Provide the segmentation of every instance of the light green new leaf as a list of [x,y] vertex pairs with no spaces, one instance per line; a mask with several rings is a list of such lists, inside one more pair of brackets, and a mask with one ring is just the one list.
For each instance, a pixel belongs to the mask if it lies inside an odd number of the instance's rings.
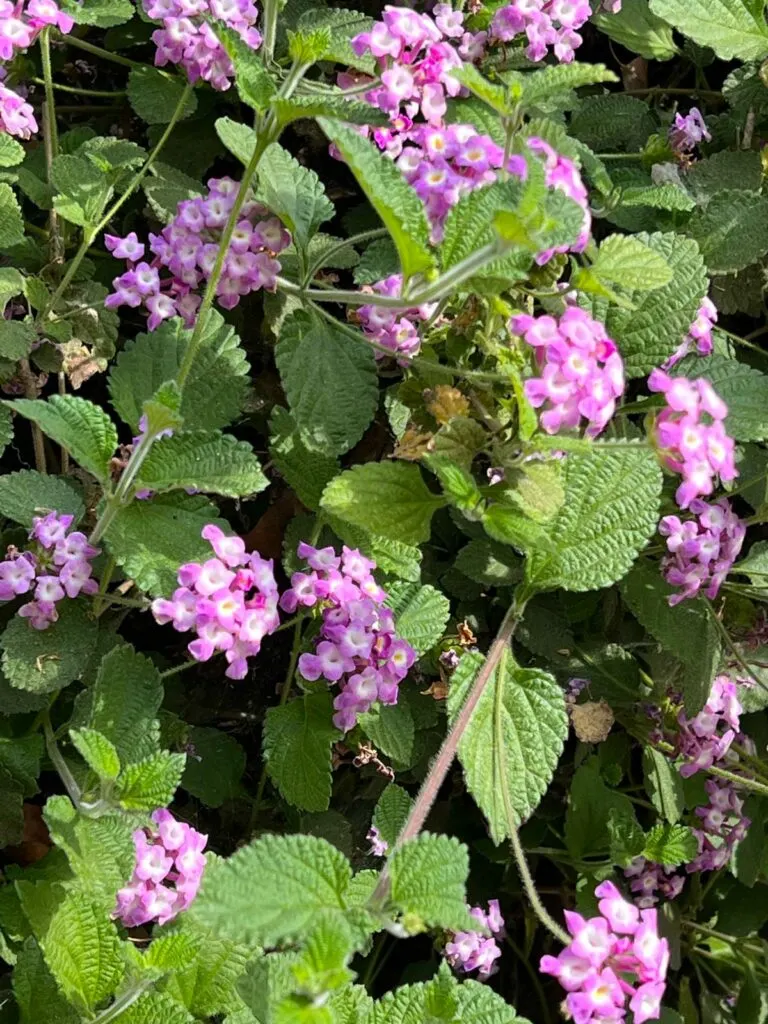
[[714,194],[705,209],[696,212],[689,222],[687,230],[698,243],[710,273],[734,273],[757,261],[768,252],[768,197],[758,195],[734,189],[727,189]]
[[16,245],[22,242],[24,238],[24,227],[21,209],[10,185],[6,183],[0,183],[0,248],[5,248]]
[[464,1024],[530,1024],[528,1019],[518,1016],[515,1009],[488,985],[470,979],[462,982],[456,989],[457,1009],[457,1018]]
[[345,895],[352,876],[350,865],[342,853],[325,840],[306,835],[266,835],[239,850],[225,861],[208,865],[199,895],[188,913],[220,936],[249,944],[276,945],[311,928],[322,912],[343,913],[346,907]]
[[268,709],[264,720],[263,754],[269,776],[285,800],[294,806],[306,811],[323,811],[329,808],[332,784],[331,746],[340,736],[332,722],[333,710],[331,695],[327,691],[304,695],[281,706]]
[[387,116],[384,112],[366,103],[347,98],[339,93],[327,92],[328,93],[295,94],[288,99],[277,98],[273,101],[272,108],[280,124],[284,126],[296,120],[307,119],[338,119],[346,125],[358,124],[368,127],[385,127],[389,122]]
[[683,362],[678,369],[685,375],[694,378],[702,377],[710,381],[717,393],[728,404],[728,416],[725,422],[727,433],[737,441],[760,441],[768,438],[768,377],[743,363],[718,355],[713,355],[705,360],[694,357]]
[[5,133],[0,136],[0,167],[4,168],[16,166],[24,161],[25,153],[23,146],[15,139]]
[[[141,119],[150,124],[165,124],[169,122],[183,94],[184,84],[180,78],[174,78],[156,68],[146,65],[131,68],[128,78],[127,95],[132,108]],[[197,100],[193,92],[189,92],[181,117],[190,117],[197,108]]]
[[690,718],[699,712],[708,698],[711,686],[720,658],[720,646],[719,635],[701,599],[689,600],[670,608],[667,598],[673,591],[662,579],[655,564],[642,562],[637,564],[621,585],[622,596],[637,619],[660,644],[684,665],[682,686],[686,712]]
[[318,511],[323,491],[332,478],[338,474],[340,468],[336,458],[310,450],[304,442],[294,419],[286,409],[276,405],[272,411],[269,425],[270,429],[269,452],[274,466],[295,492],[302,503],[314,511]]
[[186,1009],[170,996],[161,992],[151,991],[145,993],[134,1003],[119,1014],[120,1024],[195,1024],[195,1019]]
[[[507,798],[517,826],[532,814],[550,783],[568,732],[568,723],[562,689],[553,677],[542,670],[519,668],[507,654],[495,669],[487,683],[459,745],[459,754],[469,791],[488,820],[492,839],[498,844],[509,834],[509,816],[506,805]],[[452,679],[448,697],[449,720],[455,721],[485,660],[481,654],[469,652],[462,657]]]
[[326,135],[336,146],[357,180],[359,185],[392,237],[399,254],[403,275],[406,280],[415,274],[423,273],[430,269],[433,261],[428,249],[429,231],[423,204],[392,161],[378,151],[367,139],[363,139],[350,125],[322,118],[319,123]]
[[309,449],[331,456],[343,454],[359,441],[373,418],[378,404],[377,374],[373,350],[362,338],[358,344],[336,327],[298,309],[283,323],[275,353],[275,358],[292,415],[299,428],[301,441]]
[[[444,961],[436,976],[428,982],[405,985],[387,993],[373,1005],[371,1018],[366,1018],[366,1024],[456,1024],[460,1021],[464,1022],[466,1018],[458,1013],[458,994],[461,988]],[[492,1014],[482,1018],[482,1024],[505,1024],[515,1017],[498,1019]],[[475,1018],[476,1024],[481,1023]]]
[[727,60],[738,58],[743,61],[759,59],[768,54],[768,28],[765,21],[765,0],[650,0],[651,11],[702,46],[711,47],[720,58]]
[[107,737],[93,729],[70,729],[70,737],[75,747],[92,770],[102,779],[114,781],[120,773],[121,768],[119,756],[114,746]]
[[420,657],[441,639],[450,615],[450,601],[431,585],[422,586],[412,583],[399,582],[389,586],[387,604],[394,613],[397,634],[411,645]]
[[265,113],[276,90],[275,82],[265,67],[261,53],[254,49],[243,40],[235,29],[219,20],[211,20],[211,27],[231,61],[235,72],[235,85],[241,100],[259,113]]
[[623,0],[621,10],[615,14],[601,13],[594,15],[592,20],[603,33],[623,46],[645,58],[665,61],[673,58],[679,52],[674,40],[672,27],[650,10],[648,0]]
[[45,962],[39,945],[33,937],[29,936],[21,948],[12,976],[13,991],[19,1010],[19,1024],[81,1024],[82,1018],[75,1008],[67,1002],[59,992],[57,984]]
[[652,291],[666,285],[672,280],[674,272],[668,261],[659,253],[633,236],[625,235],[610,235],[600,245],[598,255],[591,269],[594,274],[603,281],[640,291]]
[[654,453],[645,446],[612,449],[596,444],[592,452],[583,455],[571,454],[565,460],[565,502],[555,518],[546,526],[551,549],[530,552],[526,568],[527,578],[534,587],[541,589],[563,588],[578,591],[598,589],[611,585],[623,577],[655,531],[658,520],[662,485],[662,474]]
[[180,783],[186,760],[185,754],[160,751],[149,758],[127,765],[117,781],[117,792],[121,805],[128,810],[144,810],[149,811],[169,805]]
[[660,815],[673,825],[679,821],[685,809],[685,798],[681,776],[668,757],[651,747],[646,747],[643,752],[643,769],[644,785],[650,800]]
[[396,541],[417,545],[429,539],[432,514],[445,505],[445,499],[429,491],[417,466],[400,462],[363,463],[342,473],[329,483],[323,494],[321,507],[330,514],[366,531]]
[[686,190],[676,185],[670,184],[654,186],[629,186],[621,189],[620,204],[624,208],[647,207],[660,210],[689,212],[695,208],[696,202]]
[[220,117],[215,122],[215,130],[222,144],[244,165],[249,164],[256,142],[256,134],[254,129],[243,123],[235,121],[228,117]]
[[95,648],[99,624],[90,617],[88,601],[79,600],[62,602],[58,621],[45,630],[34,630],[26,619],[16,616],[11,620],[0,638],[0,645],[3,649],[2,666],[4,674],[14,687],[36,693],[46,693],[62,689],[82,675]]
[[59,6],[79,25],[87,25],[102,28],[108,28],[123,24],[131,19],[135,12],[131,0],[81,0],[66,0]]
[[42,474],[34,470],[21,470],[0,477],[0,514],[28,528],[32,527],[34,518],[55,510],[60,514],[70,514],[74,516],[74,526],[79,522],[86,509],[80,492],[75,483],[69,479]]
[[162,982],[163,991],[187,1009],[197,1020],[227,1014],[241,1008],[242,1004],[235,991],[235,986],[252,954],[245,946],[228,940],[223,940],[200,928],[192,921],[185,919],[181,931],[194,941],[197,951],[193,961],[185,967],[176,970]]
[[522,84],[522,105],[527,109],[539,106],[545,101],[568,89],[574,89],[585,86],[618,81],[617,75],[602,64],[592,64],[573,62],[569,64],[558,64],[545,67],[530,74],[516,74],[514,78]]
[[372,75],[375,69],[375,59],[368,54],[358,55],[350,44],[351,39],[363,32],[369,31],[373,23],[373,19],[357,11],[340,8],[327,8],[317,7],[302,14],[298,21],[298,30],[331,28],[330,41],[325,46],[323,59],[337,62]]
[[392,848],[403,827],[414,803],[406,790],[391,782],[383,791],[374,810],[372,824],[378,831],[382,839]]
[[693,830],[687,826],[663,823],[653,827],[646,837],[645,847],[641,853],[648,861],[670,867],[675,867],[691,861],[698,852],[698,842]]
[[185,431],[156,441],[142,465],[136,480],[136,488],[160,493],[183,488],[235,497],[243,497],[255,494],[267,487],[269,483],[262,470],[257,457],[248,443],[217,432]]
[[298,248],[304,250],[321,224],[334,216],[334,206],[328,198],[321,180],[314,171],[302,165],[278,143],[272,143],[262,157],[258,168],[259,195],[269,207],[272,213],[279,217],[290,231]]
[[170,594],[177,586],[177,574],[180,564],[191,561],[204,561],[210,557],[210,545],[201,538],[201,530],[208,523],[214,523],[226,531],[230,529],[226,522],[218,518],[218,511],[204,496],[172,493],[122,507],[106,532],[105,544],[118,563],[141,588],[154,596]]
[[113,193],[113,188],[108,175],[86,158],[69,154],[62,154],[54,158],[51,169],[51,179],[55,192],[54,207],[64,218],[80,226],[94,225],[100,220],[106,204]]
[[423,833],[407,842],[392,854],[388,863],[391,880],[391,901],[405,915],[415,915],[425,926],[461,930],[466,927],[469,919],[466,898],[466,882],[469,869],[468,849],[453,837]]
[[110,480],[110,461],[118,443],[117,431],[109,416],[98,406],[84,399],[69,395],[63,396],[55,395],[46,400],[19,399],[6,403],[11,409],[38,424],[45,433],[69,452],[75,461],[103,484]]

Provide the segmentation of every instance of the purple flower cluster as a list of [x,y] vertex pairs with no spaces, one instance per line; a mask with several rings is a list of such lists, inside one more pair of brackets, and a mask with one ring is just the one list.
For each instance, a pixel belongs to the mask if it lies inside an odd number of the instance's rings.
[[[145,247],[133,232],[124,238],[105,235],[105,244],[115,257],[128,260],[129,270],[113,280],[114,291],[104,302],[108,308],[145,306],[149,312],[148,329],[153,330],[165,319],[178,315],[192,327],[201,300],[196,291],[210,277],[220,250],[221,234],[231,212],[239,186],[232,178],[209,179],[207,195],[178,203],[175,219],[158,235],[149,234],[150,248],[155,257],[150,264],[143,260]],[[281,263],[274,257],[290,244],[290,236],[278,219],[270,215],[266,207],[250,198],[243,206],[228,249],[216,294],[220,307],[231,309],[239,303],[241,297],[259,289],[274,290]],[[170,277],[159,277],[163,267],[170,272]]]
[[627,879],[631,879],[630,888],[635,895],[634,902],[637,907],[647,909],[655,906],[660,898],[671,901],[677,898],[683,890],[685,882],[685,875],[680,873],[677,868],[654,863],[640,856],[634,859],[630,865],[624,869],[624,874]]
[[370,855],[378,857],[386,856],[389,849],[389,844],[381,835],[378,828],[372,824],[366,835],[366,839],[371,845],[369,852]]
[[57,27],[61,33],[68,34],[74,25],[74,20],[60,10],[55,0],[18,0],[14,3],[10,0],[0,0],[0,61],[11,61],[17,51],[25,50],[33,44],[44,27],[49,25]]
[[673,355],[663,364],[662,369],[667,370],[684,358],[693,347],[700,356],[707,356],[713,352],[714,342],[712,331],[718,320],[718,311],[714,304],[709,298],[705,296],[695,319],[682,343]]
[[57,603],[67,597],[73,599],[80,594],[95,594],[98,588],[96,581],[91,578],[93,570],[90,560],[101,552],[89,544],[86,535],[78,531],[67,533],[75,517],[52,512],[44,517],[35,517],[29,537],[34,542],[30,549],[20,552],[14,548],[8,548],[6,560],[0,563],[0,601],[8,601],[17,596],[29,593],[34,588],[33,599],[20,607],[18,614],[29,619],[30,625],[37,630],[43,630],[58,620]]
[[496,968],[495,962],[502,954],[496,940],[503,938],[505,927],[498,900],[489,900],[487,913],[480,907],[470,908],[470,914],[484,928],[491,932],[491,938],[480,931],[455,932],[452,939],[445,945],[444,954],[451,966],[466,973],[477,971],[480,976],[487,977],[494,973]]
[[[357,317],[366,338],[391,351],[402,365],[407,365],[409,359],[418,354],[422,342],[414,321],[428,321],[437,307],[437,303],[428,303],[421,306],[403,310],[395,310],[372,303],[359,307]],[[371,291],[376,294],[395,297],[400,296],[402,285],[402,275],[393,275],[362,291]],[[384,353],[376,352],[376,359],[384,358]]]
[[258,8],[249,0],[142,0],[147,17],[163,21],[163,28],[155,31],[152,36],[156,48],[155,65],[180,64],[185,70],[191,83],[202,79],[218,90],[228,90],[234,77],[233,65],[206,17],[214,18],[233,29],[250,48],[255,50],[261,45],[262,36],[254,26],[258,18]]
[[321,607],[322,624],[315,652],[301,654],[298,664],[299,672],[309,682],[322,677],[330,683],[337,683],[340,691],[334,699],[334,725],[344,733],[353,728],[359,714],[366,712],[376,701],[389,706],[397,703],[399,685],[416,659],[415,652],[407,642],[397,637],[391,611],[383,605],[388,596],[371,575],[376,565],[356,550],[344,546],[340,558],[331,546],[319,550],[303,542],[298,545],[298,555],[307,562],[310,572],[295,572],[291,578],[291,588],[280,597],[280,607],[290,614],[300,607]]
[[681,474],[683,479],[676,492],[676,500],[681,509],[687,509],[696,497],[712,494],[717,474],[723,482],[730,482],[738,476],[734,458],[734,440],[727,435],[723,422],[728,414],[728,407],[706,379],[673,378],[661,369],[655,369],[648,378],[649,390],[665,394],[666,406],[657,417],[653,431],[663,465],[672,471]]
[[584,38],[576,31],[588,21],[592,13],[589,0],[513,0],[513,2],[497,10],[491,23],[490,35],[504,42],[510,41],[520,34],[525,34],[528,42],[524,53],[533,62],[544,60],[551,46],[558,61],[566,64],[573,61],[575,52],[582,44]]
[[27,140],[39,130],[32,106],[18,93],[2,84],[4,73],[0,67],[0,134],[4,133]]
[[746,533],[746,526],[732,510],[726,498],[709,505],[699,498],[690,502],[690,511],[697,517],[684,522],[676,515],[662,517],[658,532],[665,537],[669,554],[662,560],[661,567],[665,580],[681,590],[667,598],[671,607],[686,599],[695,597],[703,587],[708,599],[714,599],[740,552]]
[[458,95],[462,86],[450,73],[462,67],[461,57],[449,40],[464,35],[461,15],[453,12],[448,4],[438,4],[435,10],[437,20],[406,7],[385,6],[381,21],[375,23],[370,31],[359,34],[352,41],[352,46],[358,57],[369,53],[377,58],[380,70],[380,84],[365,94],[367,101],[394,117],[404,112],[412,120],[419,111],[428,123],[438,124],[447,111],[446,98]]
[[704,770],[725,759],[733,742],[740,730],[740,716],[742,708],[738,698],[736,684],[725,675],[715,677],[707,702],[702,710],[693,719],[688,719],[684,710],[680,710],[678,717],[679,731],[677,739],[678,753],[685,759],[679,769],[681,776],[688,778],[700,770]]
[[730,860],[736,844],[744,840],[752,821],[743,814],[743,801],[738,795],[736,784],[715,779],[710,779],[704,784],[708,797],[708,805],[695,808],[695,813],[701,820],[701,828],[694,829],[699,845],[699,851],[697,857],[687,865],[687,872],[714,871],[726,866]]
[[698,108],[693,107],[687,115],[676,114],[674,121],[669,131],[669,141],[672,148],[677,155],[684,155],[693,151],[697,145],[704,141],[711,141],[711,135],[708,130],[702,114]]
[[551,434],[557,434],[562,428],[577,428],[583,419],[587,420],[586,436],[595,437],[604,429],[615,410],[615,400],[622,394],[624,387],[623,362],[614,342],[608,337],[604,325],[576,306],[569,306],[559,319],[552,316],[535,317],[523,314],[514,316],[511,321],[511,330],[524,336],[527,343],[534,347],[536,361],[542,375],[526,380],[524,387],[527,398],[536,409],[546,405],[539,418],[542,429]]
[[[573,940],[557,957],[543,956],[540,962],[540,971],[556,977],[567,993],[565,1007],[574,1024],[598,1024],[625,1020],[627,1008],[632,1011],[634,1024],[659,1019],[670,953],[667,940],[659,937],[657,911],[650,909],[640,910],[624,898],[613,882],[605,881],[595,888],[600,916],[588,919],[575,912],[565,911],[566,926]],[[636,983],[629,982],[632,975]]]
[[163,925],[188,908],[197,894],[206,864],[205,848],[208,837],[185,823],[177,821],[167,809],[157,809],[151,816],[156,828],[138,829],[133,834],[136,858],[133,875],[128,884],[118,891],[116,908],[112,916],[120,919],[127,928],[144,925],[154,920]]
[[188,650],[196,661],[207,661],[217,652],[224,652],[228,665],[225,675],[232,679],[244,679],[248,670],[248,658],[258,654],[264,637],[275,631],[279,624],[278,589],[273,570],[273,560],[265,560],[256,552],[249,555],[241,538],[226,536],[215,524],[207,524],[202,531],[203,538],[209,541],[216,556],[202,563],[186,563],[178,569],[179,588],[175,590],[171,600],[160,598],[152,602],[152,613],[160,625],[171,622],[178,632],[196,631],[196,639],[189,643]]

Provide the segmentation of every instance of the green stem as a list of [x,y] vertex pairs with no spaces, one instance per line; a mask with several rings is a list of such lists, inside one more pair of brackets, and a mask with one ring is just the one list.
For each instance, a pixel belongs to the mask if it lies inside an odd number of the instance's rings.
[[271,65],[274,55],[277,30],[277,22],[280,5],[279,0],[265,0],[263,7],[263,30],[262,57],[264,65],[267,69]]
[[[768,795],[768,785],[762,783],[747,776],[743,776],[727,770],[713,766],[703,769],[705,773],[714,777],[720,778],[746,789],[762,795]],[[654,744],[655,748],[664,753],[670,755],[674,755],[677,753],[675,749],[671,744],[662,741]]]
[[367,241],[388,236],[387,228],[378,228],[354,235],[349,238],[340,241],[330,249],[322,253],[310,266],[303,278],[302,287],[307,288],[319,270],[324,266],[329,265],[330,260],[338,253],[351,246]]
[[[68,86],[59,83],[53,82],[52,88],[69,94],[100,98],[110,98],[121,97],[126,95],[125,91],[115,90],[94,90]],[[43,79],[32,77],[30,80],[36,84],[46,84]]]
[[132,451],[131,455],[115,490],[106,500],[103,510],[96,523],[89,538],[89,542],[95,545],[107,531],[122,505],[130,501],[132,484],[141,466],[148,455],[155,439],[153,435],[146,433]]
[[50,711],[46,710],[42,720],[43,729],[47,753],[51,761],[59,775],[69,796],[76,808],[79,808],[81,800],[81,791],[58,748],[50,720]]
[[[140,62],[132,60],[121,55],[107,50],[88,42],[73,35],[62,36],[62,41],[68,45],[84,51],[112,62],[130,68],[143,68],[147,66]],[[167,73],[159,72],[169,77]]]
[[160,673],[160,678],[164,680],[170,677],[177,675],[195,667],[199,667],[199,662],[193,660],[181,664],[170,669],[165,670]]
[[[43,105],[43,136],[47,173],[46,177],[49,184],[51,183],[52,164],[59,151],[55,98],[50,51],[50,26],[46,26],[40,36],[40,48],[43,71],[43,82],[45,89],[45,101]],[[59,228],[58,213],[52,207],[48,216],[48,233],[50,256],[53,263],[62,263],[64,256],[64,245]]]
[[144,978],[137,981],[114,1000],[110,1006],[91,1019],[91,1024],[109,1024],[116,1020],[146,992],[152,987],[155,979]]

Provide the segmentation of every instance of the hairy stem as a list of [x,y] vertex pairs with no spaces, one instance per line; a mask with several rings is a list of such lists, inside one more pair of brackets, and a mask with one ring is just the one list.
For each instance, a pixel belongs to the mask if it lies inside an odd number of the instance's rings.
[[329,260],[348,247],[363,242],[388,236],[387,228],[376,228],[350,237],[340,241],[330,249],[323,252],[310,266],[303,278],[302,287],[307,288],[319,270],[325,266],[330,265]]
[[[41,428],[36,422],[32,422],[31,426],[36,469],[43,474],[47,473],[47,468],[43,434]],[[25,358],[19,361],[20,375],[24,385],[25,397],[29,399],[39,398],[35,378],[29,360]]]
[[42,719],[42,723],[46,747],[49,758],[58,773],[69,796],[76,808],[80,807],[81,795],[80,789],[58,748],[53,731],[50,718],[50,713],[48,709]]
[[[54,88],[50,51],[50,26],[46,26],[40,34],[40,48],[45,94],[45,101],[43,105],[43,135],[47,174],[47,182],[51,182],[52,163],[59,151]],[[53,263],[62,263],[64,256],[64,244],[60,232],[58,214],[54,208],[49,211],[48,222],[49,226],[48,233],[50,257]]]

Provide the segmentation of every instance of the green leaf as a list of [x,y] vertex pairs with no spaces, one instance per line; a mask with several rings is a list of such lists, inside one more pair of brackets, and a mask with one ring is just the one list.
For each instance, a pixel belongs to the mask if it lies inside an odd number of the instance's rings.
[[734,189],[727,189],[713,194],[705,209],[698,211],[692,216],[687,228],[688,232],[698,243],[710,273],[732,273],[742,269],[755,262],[768,252],[768,198]]
[[764,15],[764,0],[650,0],[651,11],[700,45],[713,49],[718,57],[729,60],[735,57],[744,60],[760,59],[768,53],[768,30]]
[[745,977],[740,989],[735,1007],[735,1024],[765,1024],[768,1019],[768,992],[766,992],[765,987],[758,979],[754,969],[751,965],[747,965]]
[[[180,412],[186,429],[214,430],[226,426],[239,416],[247,390],[249,369],[239,338],[218,312],[212,311],[203,334],[183,390]],[[111,402],[118,414],[136,432],[144,403],[151,398],[164,383],[176,378],[185,356],[191,334],[178,319],[163,323],[151,334],[141,334],[121,351],[110,374],[109,385]]]
[[301,119],[338,119],[346,125],[357,124],[369,127],[384,126],[389,123],[386,114],[369,104],[349,99],[338,93],[330,93],[302,95],[294,94],[290,99],[276,98],[271,105],[280,124],[284,126]]
[[433,261],[428,249],[429,231],[423,204],[392,161],[378,151],[374,145],[356,133],[350,125],[322,118],[318,122],[328,138],[334,143],[357,180],[360,187],[382,220],[398,250],[404,279],[429,270]]
[[23,146],[17,141],[7,134],[2,134],[0,137],[0,167],[4,168],[16,166],[24,160],[25,156],[25,152]]
[[522,563],[506,546],[483,538],[479,538],[471,541],[459,551],[453,566],[470,579],[487,586],[509,586],[519,582],[522,576]]
[[361,726],[379,752],[394,761],[396,766],[406,768],[412,766],[415,759],[414,755],[415,725],[412,712],[408,704],[402,701],[395,705],[380,705],[360,715],[359,720]]
[[51,180],[55,191],[54,208],[66,219],[80,226],[95,225],[102,216],[106,204],[113,193],[113,187],[108,175],[87,159],[70,154],[62,154],[54,158],[51,169]]
[[38,791],[37,778],[40,773],[40,760],[43,752],[42,737],[37,733],[25,736],[13,737],[0,737],[0,768],[5,772],[21,786],[23,794],[27,797],[35,795]]
[[702,202],[706,202],[720,191],[736,188],[740,191],[759,192],[762,180],[762,167],[759,153],[751,150],[723,150],[704,159],[695,161],[684,177],[685,184]]
[[227,733],[215,728],[191,727],[187,734],[187,759],[181,786],[209,807],[219,807],[227,800],[234,798],[240,790],[240,783],[246,764],[245,751],[239,742]]
[[702,257],[697,244],[674,233],[641,234],[632,236],[662,256],[673,269],[674,275],[670,283],[654,291],[627,295],[635,308],[630,311],[612,309],[607,317],[606,326],[609,334],[619,345],[628,377],[644,376],[667,359],[678,347],[695,319],[702,300],[708,291],[708,281]]
[[685,809],[685,799],[681,776],[669,759],[660,752],[651,747],[645,747],[643,753],[643,772],[645,789],[655,809],[666,821],[673,825],[679,821]]
[[615,14],[601,13],[594,15],[592,20],[603,33],[623,46],[645,58],[665,61],[674,58],[679,52],[675,44],[671,26],[650,10],[648,0],[623,0],[621,10]]
[[322,59],[336,62],[370,74],[375,71],[375,61],[369,54],[359,56],[351,46],[351,39],[363,32],[370,31],[374,20],[366,15],[356,11],[339,8],[324,8],[318,7],[302,14],[297,23],[298,29],[302,31],[309,29],[317,30],[326,27],[330,29],[330,37],[324,48]]
[[37,332],[32,324],[20,321],[6,320],[0,320],[0,357],[15,362],[28,356],[37,339]]
[[152,173],[143,179],[142,186],[152,211],[159,220],[164,223],[170,222],[176,214],[179,203],[202,195],[202,187],[199,182],[167,164],[158,161],[152,164]]
[[287,802],[306,811],[325,811],[329,806],[332,786],[331,761],[332,745],[341,735],[332,723],[333,709],[331,696],[327,691],[304,695],[281,706],[268,709],[265,716],[263,740],[263,755],[269,777]]
[[[613,864],[622,867],[627,867],[638,857],[642,854],[645,845],[646,837],[638,822],[632,806],[609,806],[608,812],[607,829],[609,840],[609,855]],[[572,825],[572,836],[574,830]]]
[[546,526],[552,550],[530,552],[526,569],[528,580],[539,589],[553,589],[559,587],[579,591],[598,589],[611,585],[623,577],[655,531],[658,520],[663,475],[653,452],[646,447],[611,449],[595,445],[593,451],[584,455],[570,454],[565,460],[565,501],[556,518]]
[[105,537],[106,546],[117,562],[141,588],[154,596],[170,594],[177,586],[177,572],[180,565],[190,561],[204,561],[210,557],[210,545],[201,538],[201,530],[207,523],[213,523],[228,531],[228,524],[218,518],[218,510],[203,496],[174,493],[131,504],[121,508],[109,528]]
[[647,835],[643,855],[649,861],[671,867],[675,867],[691,861],[698,854],[698,842],[693,830],[687,826],[664,823],[654,826]]
[[130,0],[85,0],[81,2],[74,0],[65,0],[61,7],[78,25],[87,25],[102,28],[108,28],[122,24],[130,20],[134,13],[134,8]]
[[688,600],[674,607],[669,606],[667,598],[674,591],[662,580],[656,564],[640,562],[621,584],[622,596],[635,617],[656,640],[683,664],[683,693],[686,712],[690,718],[701,710],[708,697],[720,657],[719,635],[701,599]]
[[318,922],[307,937],[304,947],[292,969],[299,990],[303,996],[321,997],[332,990],[340,988],[353,979],[354,975],[347,966],[353,951],[353,938],[350,930],[344,921],[334,914],[325,917],[320,916]]
[[656,122],[646,103],[634,97],[617,93],[586,98],[572,117],[571,134],[597,153],[616,149],[625,153],[640,150],[645,144],[649,135],[656,129]]
[[351,868],[343,854],[325,840],[305,835],[266,835],[239,850],[221,864],[208,864],[199,895],[189,913],[220,936],[251,944],[275,945],[310,929],[323,912],[342,913],[345,909],[345,894],[352,876]]
[[121,805],[128,810],[151,810],[169,805],[180,783],[186,760],[185,754],[160,751],[149,758],[127,765],[118,779],[117,791]]
[[269,451],[274,466],[285,479],[303,504],[313,511],[318,511],[323,491],[332,478],[338,474],[339,466],[335,457],[321,454],[310,450],[303,441],[294,419],[286,409],[276,405],[273,409],[270,419],[270,432]]
[[[128,76],[127,93],[130,104],[136,114],[148,124],[167,124],[171,119],[176,108],[183,96],[185,85],[182,80],[150,66],[143,65],[131,68]],[[189,92],[183,108],[182,118],[191,116],[197,108],[197,100],[193,92]]]
[[608,827],[612,816],[615,824],[619,820],[630,821],[635,819],[633,807],[627,796],[609,789],[605,784],[599,772],[597,758],[591,758],[577,769],[572,781],[565,825],[565,843],[572,857],[582,859],[587,855],[608,852],[612,837]]
[[[238,996],[235,987],[242,974],[252,953],[247,947],[228,940],[219,939],[208,931],[202,929],[186,915],[178,926],[181,930],[177,935],[181,934],[194,942],[196,953],[191,963],[179,970],[175,971],[161,983],[164,992],[171,996],[198,1019],[226,1013],[242,1008],[242,1002]],[[206,872],[212,867],[209,862]]]
[[235,71],[235,84],[241,100],[261,115],[266,112],[276,91],[275,82],[265,67],[260,53],[249,46],[233,28],[218,20],[211,20],[211,27],[230,59]]
[[110,461],[118,443],[117,431],[110,418],[101,408],[79,397],[53,395],[47,401],[20,399],[6,403],[11,409],[38,424],[45,433],[69,452],[80,465],[102,483],[106,483],[110,478]]
[[401,582],[389,586],[387,604],[392,610],[395,617],[397,634],[411,645],[420,657],[442,638],[450,613],[450,601],[432,586]]
[[136,478],[136,488],[160,493],[182,488],[225,495],[231,497],[243,497],[255,494],[267,487],[269,482],[263,472],[256,456],[248,443],[217,432],[186,431],[155,441]]
[[247,165],[252,157],[256,142],[256,134],[254,129],[245,124],[235,121],[228,117],[219,117],[215,123],[215,130],[221,142],[243,165]]
[[17,688],[37,693],[45,693],[61,689],[82,675],[96,644],[98,623],[89,616],[89,602],[77,600],[63,602],[58,621],[45,630],[34,630],[27,620],[17,616],[11,619],[0,640],[3,650],[2,663],[3,671],[11,684]]
[[120,773],[121,766],[117,751],[112,743],[102,734],[94,729],[70,729],[70,737],[75,747],[92,770],[101,778],[114,781]]
[[274,141],[267,149],[259,164],[259,194],[274,215],[281,219],[291,233],[298,249],[305,249],[320,224],[334,216],[334,206],[328,197],[323,183],[312,170],[303,166],[280,145]]
[[299,427],[301,441],[308,448],[326,455],[343,454],[359,441],[372,420],[378,405],[377,375],[373,350],[363,339],[357,344],[339,329],[301,310],[297,310],[283,323],[275,353],[275,357],[292,416]]
[[[383,998],[375,1003],[369,1024],[434,1024],[455,1024],[466,1019],[463,1015],[459,1017],[457,997],[460,987],[444,962],[436,977],[429,982],[406,985],[385,994]],[[484,1024],[500,1024],[493,1015],[482,1018]]]
[[341,474],[329,483],[323,494],[321,505],[324,510],[363,530],[409,544],[419,544],[429,539],[431,518],[434,512],[445,504],[445,498],[433,494],[427,489],[418,467],[400,462],[382,462],[359,465]]
[[423,833],[407,842],[393,853],[388,862],[391,881],[391,901],[403,915],[413,915],[428,927],[440,927],[453,930],[462,930],[467,924],[466,880],[469,868],[468,848],[453,837]]
[[7,248],[21,243],[24,239],[24,225],[20,207],[12,189],[7,183],[0,183],[0,248]]
[[674,276],[673,269],[662,255],[633,236],[623,235],[610,235],[600,245],[598,256],[590,269],[601,280],[627,288],[642,291],[652,291],[668,284]]
[[472,63],[465,63],[459,68],[451,71],[451,75],[455,78],[476,97],[485,103],[501,116],[507,116],[512,113],[515,105],[520,99],[523,91],[519,78],[510,76],[505,78],[501,84],[490,82]]
[[134,1003],[119,1014],[120,1024],[194,1024],[195,1020],[181,1005],[167,994],[156,992],[146,992]]
[[[7,267],[2,267],[0,270],[0,313],[4,313],[6,306],[10,299],[17,295],[20,295],[27,290],[29,281],[35,279],[25,279],[15,268]],[[2,138],[9,138],[3,134]]]
[[740,362],[716,354],[705,360],[697,360],[697,366],[693,360],[687,360],[678,368],[684,375],[709,380],[717,392],[728,405],[728,416],[724,424],[728,434],[738,441],[756,441],[768,438],[768,376]]
[[383,791],[374,810],[372,824],[379,832],[383,840],[393,847],[410,813],[413,802],[406,790],[391,782]]
[[560,64],[545,67],[530,74],[520,75],[518,80],[522,83],[522,106],[527,109],[538,107],[545,101],[568,89],[574,89],[585,86],[618,81],[617,76],[604,65],[573,62],[569,64]]
[[34,470],[23,470],[0,476],[0,514],[26,527],[31,528],[35,517],[55,510],[60,514],[70,514],[74,516],[74,524],[78,523],[84,514],[85,508],[82,497],[74,483],[65,478],[41,474]]
[[647,207],[660,210],[689,212],[694,209],[696,205],[695,201],[686,190],[676,185],[667,184],[656,186],[631,186],[623,188],[620,195],[620,203],[623,208]]
[[531,1024],[526,1018],[519,1017],[513,1007],[487,985],[473,980],[466,980],[456,988],[457,1010],[457,1017],[464,1024]]
[[34,938],[30,936],[25,941],[19,953],[12,977],[13,992],[20,1012],[19,1024],[80,1024],[81,1020],[80,1014],[63,998],[54,979],[45,962],[40,947]]
[[[508,834],[509,817],[506,804],[519,823],[530,817],[548,787],[562,750],[569,729],[562,689],[552,676],[538,669],[523,669],[516,665],[509,655],[504,655],[485,686],[460,743],[458,752],[469,791],[488,820],[492,839],[498,845]],[[461,659],[452,677],[447,703],[450,721],[456,720],[485,661],[483,655],[468,651]]]

